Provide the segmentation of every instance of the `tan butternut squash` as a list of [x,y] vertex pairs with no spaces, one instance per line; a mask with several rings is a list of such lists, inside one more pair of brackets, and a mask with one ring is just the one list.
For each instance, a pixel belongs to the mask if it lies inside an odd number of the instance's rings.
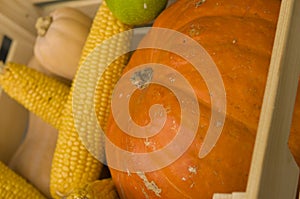
[[89,32],[92,21],[90,18],[76,9],[72,8],[65,7],[59,8],[50,13],[49,15],[38,19],[36,25],[38,35],[36,41],[34,48],[34,53],[37,59],[46,69],[55,74],[64,77],[68,79],[73,79],[77,68],[82,49],[86,39]]
[[49,190],[51,164],[54,151],[58,134],[57,130],[52,127],[48,124],[32,113],[29,113],[29,125],[27,133],[25,138],[23,142],[19,147],[17,151],[10,162],[9,166],[17,173],[29,181],[42,193],[46,196],[50,197],[50,188]]
[[8,163],[12,156],[15,152],[22,141],[27,125],[28,117],[28,111],[18,103],[7,95],[4,91],[0,92],[0,148],[0,160],[4,163]]

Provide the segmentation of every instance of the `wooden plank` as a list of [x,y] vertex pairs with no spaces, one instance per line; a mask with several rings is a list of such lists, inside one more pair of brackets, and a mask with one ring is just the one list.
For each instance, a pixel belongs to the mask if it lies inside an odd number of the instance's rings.
[[232,199],[232,194],[221,194],[218,193],[214,194],[212,199]]
[[43,5],[40,7],[42,10],[42,15],[47,15],[54,10],[60,7],[70,7],[75,8],[79,10],[88,16],[92,18],[94,17],[97,11],[100,4],[101,4],[102,0],[74,0],[72,1],[67,1],[57,2],[50,4]]
[[234,192],[231,194],[222,194],[218,193],[214,194],[213,199],[245,199],[245,193],[243,192]]
[[300,67],[300,58],[299,54],[300,38],[300,28],[299,24],[300,18],[300,1],[294,0],[282,0],[281,7],[270,67],[258,129],[247,188],[246,198],[257,199],[263,199],[267,198],[278,199],[286,198],[289,199],[296,198],[297,185],[299,170],[287,146],[290,128],[297,89]]
[[243,192],[234,192],[232,195],[232,199],[245,199],[246,198],[246,194]]
[[48,3],[56,2],[61,1],[65,1],[63,0],[32,0],[30,1],[34,4]]
[[24,29],[34,34],[36,33],[35,26],[36,21],[39,16],[40,16],[41,12],[38,8],[32,5],[29,1],[19,0],[0,0],[1,5],[0,8],[0,13],[13,21]]
[[22,38],[28,42],[31,43],[35,41],[35,35],[30,32],[17,24],[11,19],[1,13],[0,14],[0,27],[6,27],[0,29],[0,34],[2,35],[6,35],[12,38],[19,39],[17,38]]
[[4,35],[4,34],[0,32],[0,47],[1,49],[2,42]]
[[26,64],[32,56],[33,52],[33,47],[35,40],[35,36],[25,29],[17,24],[11,19],[1,13],[0,14],[0,27],[6,27],[0,30],[1,35],[6,35],[11,38],[13,42],[12,43],[7,59],[7,61],[12,61],[20,63]]

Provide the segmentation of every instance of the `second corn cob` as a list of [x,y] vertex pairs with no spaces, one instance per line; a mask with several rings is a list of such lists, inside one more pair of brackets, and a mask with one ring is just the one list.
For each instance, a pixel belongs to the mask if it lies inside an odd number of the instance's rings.
[[[48,105],[39,99],[27,102],[27,97],[22,98],[22,95],[26,96],[28,93],[22,93],[21,98],[17,100],[30,110],[36,113],[51,124],[59,129],[59,135],[53,161],[51,173],[51,181],[50,189],[51,193],[54,198],[66,197],[74,191],[97,179],[101,170],[102,165],[93,155],[89,153],[80,139],[74,124],[74,119],[73,114],[80,114],[80,112],[73,113],[73,93],[74,89],[73,86],[67,100],[61,98],[59,102],[61,106],[57,107],[53,117],[49,111],[54,107]],[[74,81],[83,88],[89,88],[89,84],[90,78],[97,78],[102,72],[103,75],[98,85],[95,99],[99,122],[102,128],[105,129],[108,114],[110,109],[109,105],[110,98],[114,85],[120,76],[122,71],[128,60],[128,55],[121,56],[115,61],[105,71],[107,59],[119,54],[119,51],[124,51],[124,48],[128,48],[130,34],[125,34],[124,37],[100,49],[97,56],[89,56],[96,46],[105,40],[116,34],[131,28],[123,24],[114,18],[104,1],[98,11],[82,54],[80,65],[87,64],[91,67],[84,81],[76,75]],[[52,91],[55,95],[57,90],[46,86],[41,90],[36,90],[30,91],[35,95],[40,94],[45,97],[44,92]],[[86,125],[86,130],[82,130],[89,136],[83,136],[89,138],[91,144],[95,138],[93,134],[94,130],[91,126]],[[94,146],[94,151],[99,150],[98,154],[104,156],[103,146],[98,147],[103,143],[95,141],[99,143]],[[95,90],[90,90],[87,92],[83,92],[82,95],[88,96]],[[94,103],[94,99],[87,98],[89,103]],[[40,79],[38,77],[34,82],[38,84]],[[40,88],[37,84],[32,88]],[[12,90],[15,88],[11,87],[7,90]],[[18,76],[21,80],[24,76]],[[98,187],[102,183],[96,183]],[[75,110],[84,110],[84,108]],[[65,105],[64,109],[60,108]],[[8,79],[7,82],[12,83]],[[17,94],[14,98],[18,98]],[[49,118],[47,115],[49,113]]]
[[26,108],[40,117],[45,121],[54,127],[59,129],[59,124],[63,108],[68,96],[70,89],[68,85],[63,83],[52,77],[50,77],[39,72],[24,65],[12,63],[9,63],[5,66],[1,65],[2,71],[0,77],[0,84],[3,90],[11,97],[20,103]]
[[[131,28],[121,23],[113,17],[105,2],[102,2],[94,20],[88,37],[84,47],[80,61],[78,70],[73,81],[70,94],[65,108],[63,114],[62,121],[62,125],[60,129],[56,148],[53,160],[51,173],[50,190],[53,197],[56,198],[67,196],[73,192],[83,187],[88,183],[97,180],[103,164],[90,153],[82,142],[81,138],[87,139],[90,144],[89,148],[96,152],[100,156],[104,156],[103,146],[101,140],[96,140],[94,125],[90,125],[88,120],[84,117],[80,121],[80,132],[84,132],[79,136],[74,121],[74,115],[82,115],[89,114],[93,111],[84,107],[93,107],[94,100],[89,97],[95,92],[90,86],[90,82],[99,77],[102,72],[105,80],[100,83],[102,86],[97,88],[96,97],[96,109],[99,113],[100,123],[104,129],[108,112],[110,95],[113,89],[114,85],[127,61],[128,55],[121,56],[110,69],[104,71],[106,59],[117,54],[119,49],[129,47],[123,43],[129,43],[129,35],[120,40],[119,43],[112,43],[104,48],[100,48],[95,54],[95,47],[105,40],[116,34]],[[74,97],[78,97],[82,100],[81,107],[73,107],[73,103]],[[88,66],[90,70],[86,71],[79,70],[84,66]],[[74,96],[75,85],[78,93]]]

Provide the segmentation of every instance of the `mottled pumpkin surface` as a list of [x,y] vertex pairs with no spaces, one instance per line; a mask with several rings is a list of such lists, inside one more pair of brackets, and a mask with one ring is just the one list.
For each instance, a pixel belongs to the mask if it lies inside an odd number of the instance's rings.
[[[113,178],[121,198],[190,198],[211,199],[214,193],[221,193],[245,191],[259,118],[272,50],[280,4],[279,0],[264,1],[258,0],[207,0],[201,4],[201,1],[187,0],[179,0],[160,15],[154,23],[154,27],[162,27],[176,30],[189,36],[197,41],[209,54],[215,63],[222,77],[226,93],[226,103],[227,107],[225,123],[220,137],[212,151],[202,159],[198,158],[198,154],[209,125],[211,114],[211,104],[209,91],[202,77],[189,62],[175,54],[157,49],[137,50],[131,58],[125,72],[137,67],[142,64],[154,62],[164,64],[180,72],[191,84],[196,94],[201,113],[197,134],[192,144],[182,156],[170,165],[159,170],[148,172],[132,173],[110,169]],[[157,84],[152,84],[147,87],[136,91],[131,95],[129,108],[133,121],[140,125],[147,125],[150,120],[148,113],[151,106],[155,104],[161,104],[167,111],[167,119],[165,125],[158,134],[146,140],[129,136],[120,129],[111,114],[107,136],[115,145],[127,151],[138,153],[155,151],[170,143],[176,134],[181,119],[179,102],[171,91],[167,88]],[[296,121],[300,116],[300,97],[298,93],[291,134],[290,145],[299,165],[300,163],[299,133],[300,125]],[[180,41],[173,41],[174,45],[181,45]],[[154,70],[153,75],[160,72]],[[119,112],[125,111],[120,108]],[[178,89],[183,89],[178,85]],[[118,157],[121,162],[122,157]],[[110,156],[115,154],[109,153]]]

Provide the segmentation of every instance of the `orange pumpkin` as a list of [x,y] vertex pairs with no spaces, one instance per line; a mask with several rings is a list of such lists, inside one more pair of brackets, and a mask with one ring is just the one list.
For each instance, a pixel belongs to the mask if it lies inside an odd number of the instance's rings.
[[[135,161],[137,168],[143,163],[136,161],[136,154],[149,153],[163,148],[174,139],[182,118],[179,101],[171,90],[161,85],[153,83],[134,91],[130,97],[129,108],[131,119],[139,125],[146,125],[150,123],[149,110],[153,104],[160,104],[165,108],[166,120],[162,129],[156,134],[147,138],[137,138],[125,132],[117,125],[116,121],[125,112],[125,107],[118,110],[110,118],[107,133],[109,140],[116,146],[133,154],[131,159],[126,159],[118,153],[110,150],[107,153],[108,164],[113,178],[121,198],[192,198],[211,199],[214,193],[223,193],[245,191],[255,139],[268,71],[280,5],[280,0],[261,1],[257,0],[209,0],[203,1],[179,0],[163,12],[154,23],[154,27],[163,27],[181,32],[197,41],[209,54],[220,72],[225,87],[227,108],[225,121],[222,132],[213,149],[203,158],[197,157],[207,132],[212,114],[211,107],[211,95],[203,78],[187,60],[173,53],[157,49],[140,49],[133,54],[128,65],[125,69],[125,73],[143,64],[150,63],[158,63],[163,64],[177,71],[186,78],[195,92],[200,110],[199,126],[195,138],[190,146],[180,157],[170,164],[157,170],[145,172],[141,170],[134,173],[127,169],[119,170],[111,165],[113,155],[118,157],[114,160],[125,166],[132,166],[132,162],[123,161]],[[299,131],[300,127],[295,121],[300,118],[300,97],[298,91],[294,120],[291,131],[291,139],[290,146],[298,164],[300,165]],[[182,41],[173,40],[174,45],[180,46]],[[158,70],[153,70],[153,76],[162,73]],[[181,127],[188,133],[189,126]],[[179,90],[184,91],[181,85],[176,85]],[[156,37],[156,41],[161,41],[161,37]],[[126,97],[119,93],[118,97]],[[170,150],[168,155],[173,155]]]

